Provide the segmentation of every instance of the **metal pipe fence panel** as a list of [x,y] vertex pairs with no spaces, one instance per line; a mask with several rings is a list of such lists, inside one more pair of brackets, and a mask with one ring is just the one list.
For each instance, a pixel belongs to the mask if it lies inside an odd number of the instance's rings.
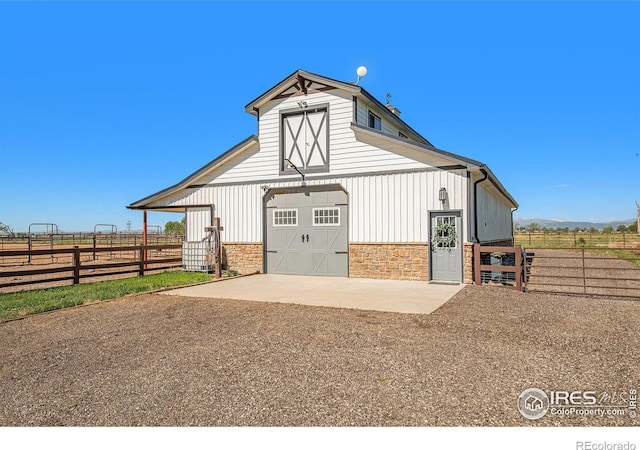
[[624,232],[610,232],[612,233],[583,231],[571,232],[547,232],[539,231],[537,232],[519,232],[514,234],[515,244],[521,245],[527,248],[578,248],[582,247],[591,248],[619,248],[640,249],[640,236],[638,233]]
[[562,294],[575,294],[591,296],[623,297],[640,299],[640,249],[592,248],[541,248],[529,247],[527,251],[527,276],[526,281],[527,289],[532,292],[546,292]]

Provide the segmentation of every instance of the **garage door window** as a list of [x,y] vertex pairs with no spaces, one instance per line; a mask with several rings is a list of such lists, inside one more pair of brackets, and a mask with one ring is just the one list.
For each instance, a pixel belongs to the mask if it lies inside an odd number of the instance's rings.
[[340,208],[313,208],[313,222],[314,226],[340,226]]
[[273,227],[282,226],[297,226],[297,209],[283,209],[279,210],[275,210],[273,217]]

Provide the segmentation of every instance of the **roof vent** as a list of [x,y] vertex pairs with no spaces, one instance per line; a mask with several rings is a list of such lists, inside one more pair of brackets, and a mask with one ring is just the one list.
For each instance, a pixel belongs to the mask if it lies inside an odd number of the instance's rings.
[[401,113],[399,109],[398,109],[394,106],[390,104],[390,98],[392,97],[391,93],[388,92],[386,95],[386,108],[390,110],[392,112],[397,116],[400,116]]
[[384,105],[397,116],[400,116],[401,112],[401,111],[394,106],[389,104]]

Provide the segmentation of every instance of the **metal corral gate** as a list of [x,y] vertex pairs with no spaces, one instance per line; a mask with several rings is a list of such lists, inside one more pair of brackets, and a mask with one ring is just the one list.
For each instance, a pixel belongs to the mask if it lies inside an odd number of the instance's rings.
[[531,248],[523,249],[519,246],[511,247],[493,247],[474,244],[474,284],[506,286],[521,290],[562,294],[632,298],[640,298],[640,249],[618,249],[602,247],[588,248]]
[[605,248],[528,248],[526,260],[527,270],[527,277],[526,284],[529,291],[598,296],[640,298],[640,249],[628,250]]

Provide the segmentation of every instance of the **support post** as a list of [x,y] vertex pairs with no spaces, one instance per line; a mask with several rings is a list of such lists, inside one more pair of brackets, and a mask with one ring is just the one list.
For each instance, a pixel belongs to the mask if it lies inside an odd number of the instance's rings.
[[28,265],[31,265],[32,261],[32,254],[31,256],[32,248],[32,238],[31,233],[29,230],[28,239],[28,249],[29,253],[28,254]]
[[524,268],[522,254],[522,250],[520,244],[515,247],[515,259],[516,273],[515,271],[516,279],[516,289],[522,293],[522,283],[524,276]]
[[[145,209],[143,212],[143,244],[142,244],[144,248],[143,251],[143,258],[146,262],[147,258],[147,248],[146,250],[147,242],[147,228],[148,224],[147,217],[147,212]],[[143,269],[146,269],[146,265],[145,265]]]
[[81,264],[80,259],[80,253],[79,246],[74,246],[73,257],[73,263],[74,267],[73,271],[74,275],[73,284],[75,285],[79,284],[80,280],[80,268]]
[[214,226],[216,230],[218,236],[217,255],[216,253],[215,268],[216,278],[221,278],[222,276],[221,267],[222,269],[222,253],[221,234],[222,228],[220,225],[220,218],[215,216],[214,221]]
[[145,263],[145,254],[146,250],[144,245],[139,246],[139,271],[138,275],[142,277],[143,275],[144,277]]
[[473,262],[474,284],[478,285],[482,285],[480,265],[481,265],[480,248],[481,244],[477,243],[473,243]]

